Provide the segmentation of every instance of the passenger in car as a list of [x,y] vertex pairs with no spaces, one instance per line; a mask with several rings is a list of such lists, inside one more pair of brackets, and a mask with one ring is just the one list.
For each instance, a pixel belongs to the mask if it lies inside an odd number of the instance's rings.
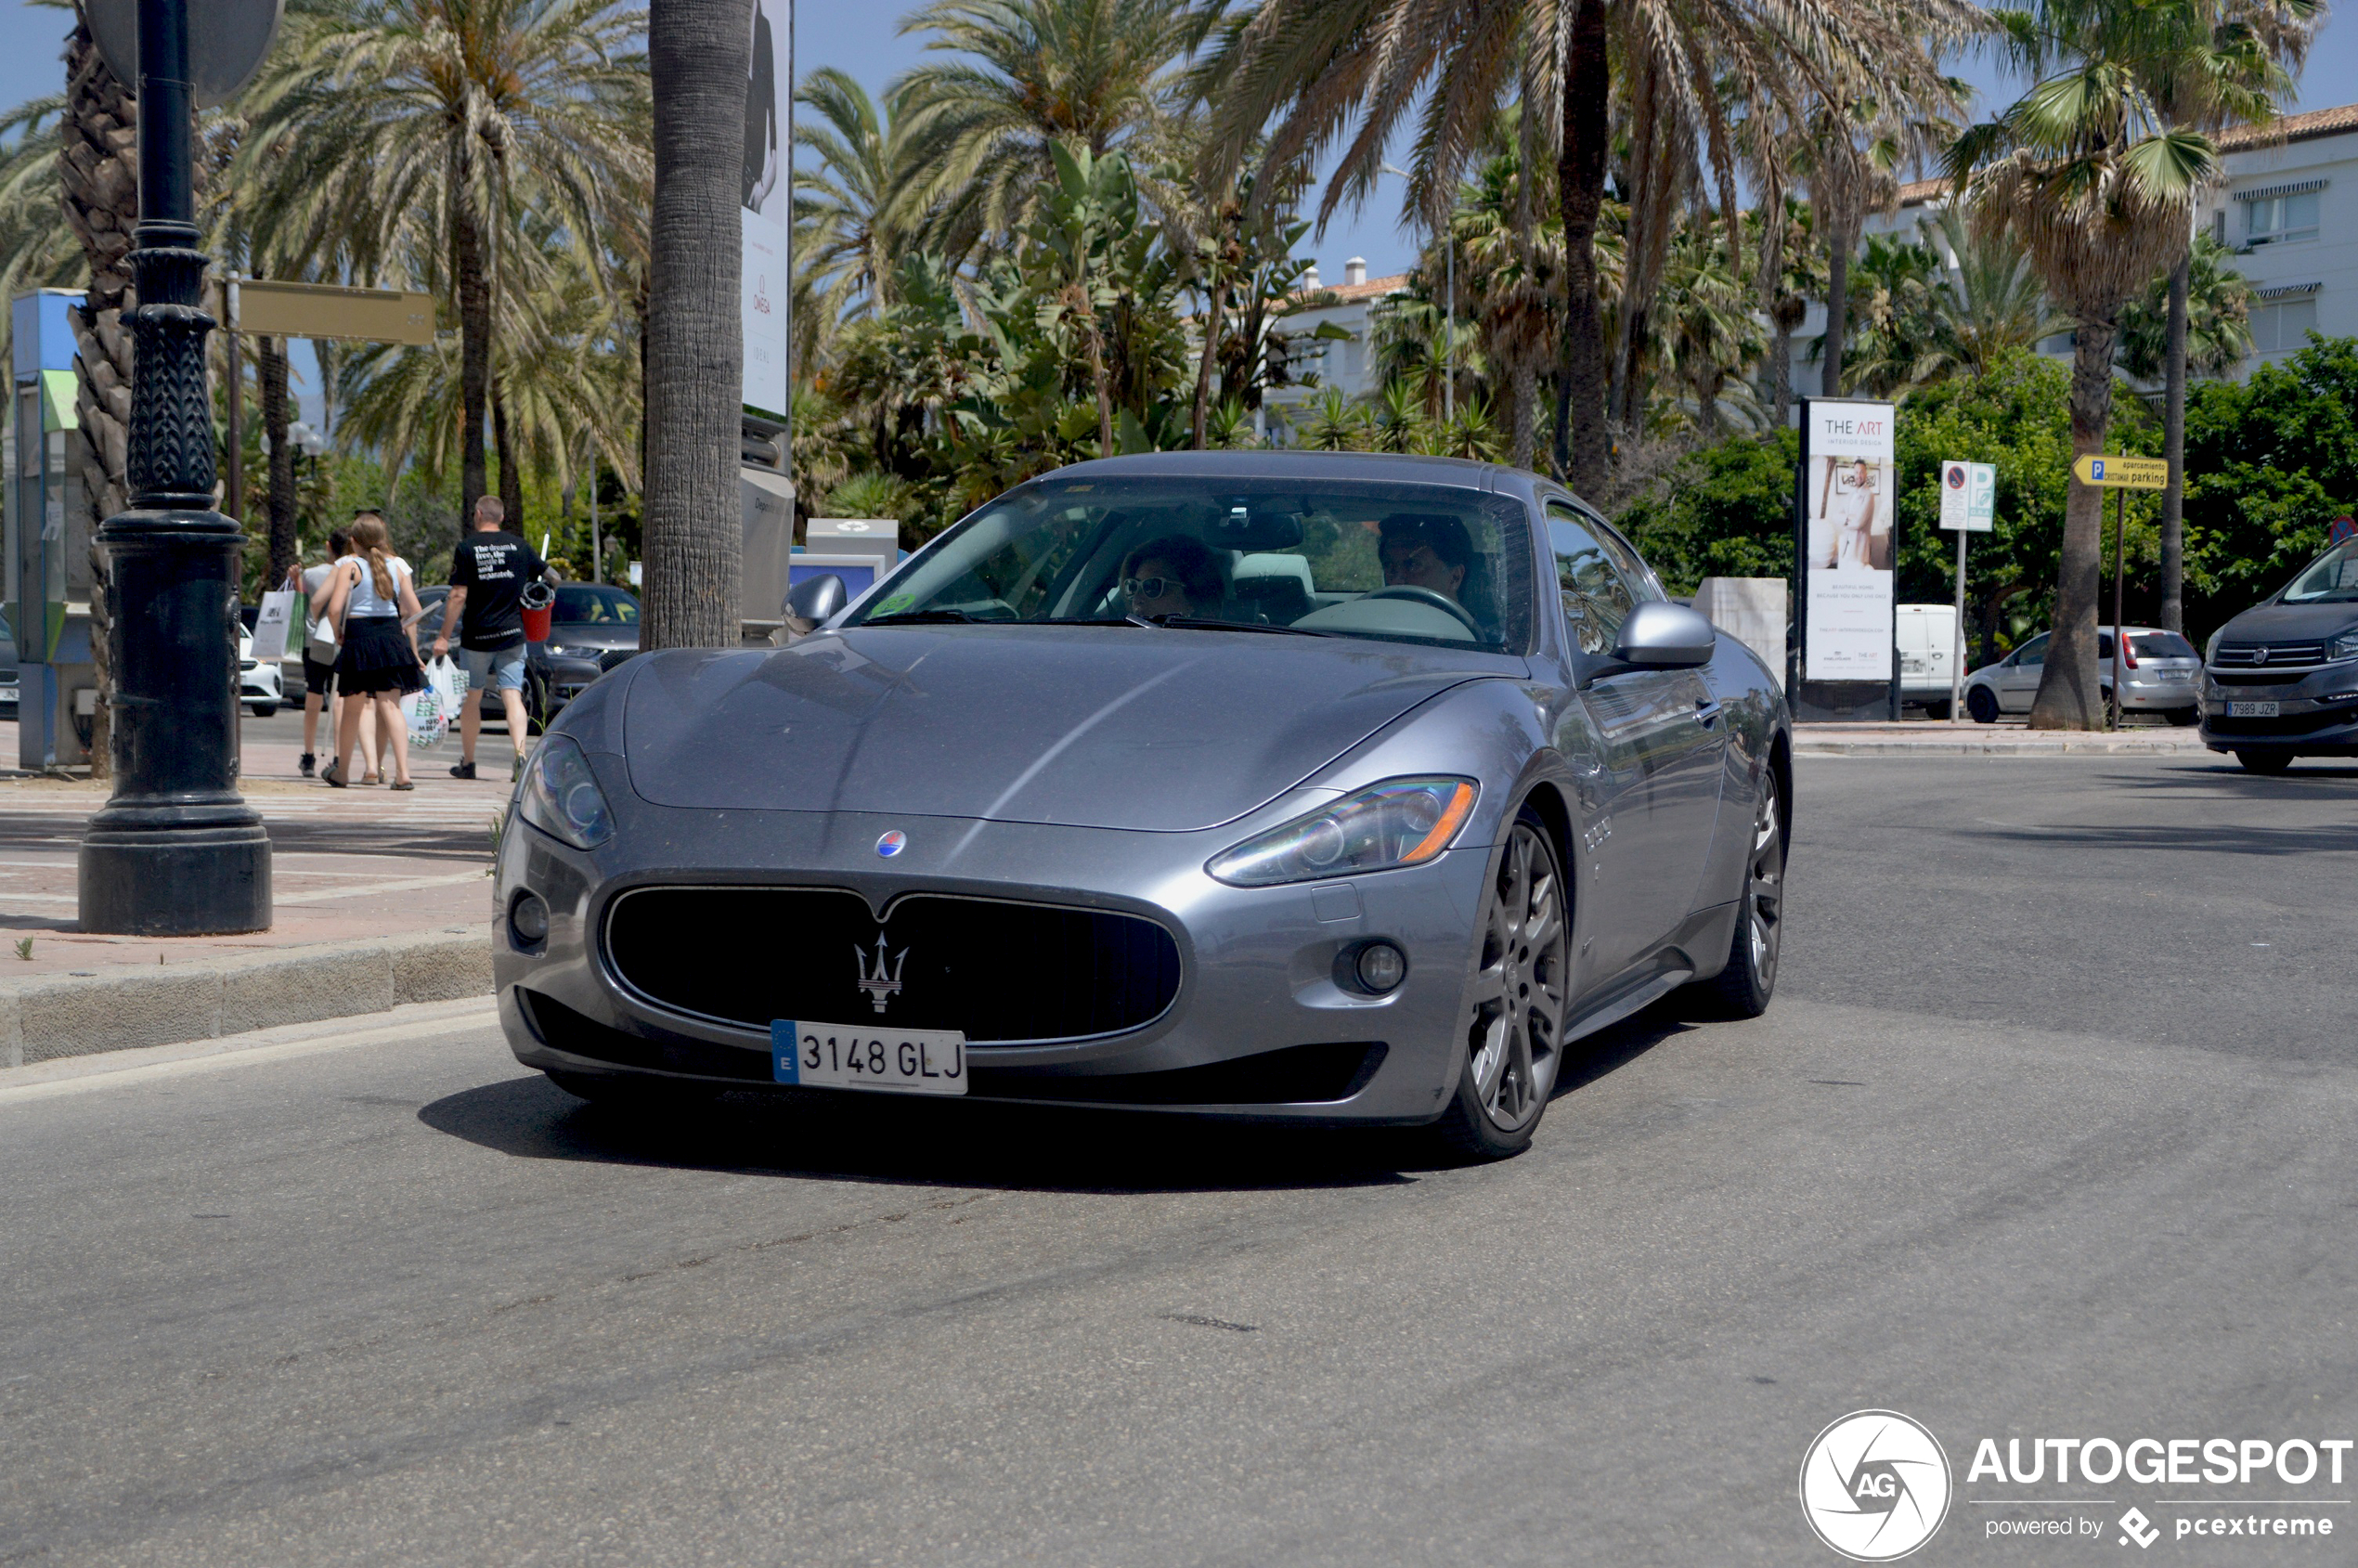
[[1159,616],[1220,616],[1225,593],[1223,575],[1210,550],[1197,538],[1182,535],[1169,535],[1147,542],[1133,550],[1123,564],[1121,585],[1132,615],[1148,617]]

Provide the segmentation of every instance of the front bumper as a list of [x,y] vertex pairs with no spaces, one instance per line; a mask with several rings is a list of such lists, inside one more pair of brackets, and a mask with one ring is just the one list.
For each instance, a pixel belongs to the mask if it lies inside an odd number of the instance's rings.
[[[2231,683],[2206,679],[2202,700],[2201,737],[2209,749],[2222,752],[2251,751],[2330,756],[2358,755],[2358,666],[2345,664],[2325,667],[2279,684]],[[2274,701],[2279,712],[2272,718],[2229,718],[2227,708],[2230,702]]]
[[[534,1068],[584,1074],[642,1074],[753,1087],[771,1081],[767,1033],[692,1017],[650,1002],[616,976],[600,936],[611,901],[631,888],[669,885],[846,888],[887,913],[893,898],[916,890],[1144,914],[1169,929],[1180,951],[1179,994],[1159,1018],[1121,1033],[1082,1040],[972,1045],[973,1098],[1161,1108],[1250,1119],[1416,1124],[1438,1116],[1456,1086],[1473,928],[1493,851],[1487,844],[1460,845],[1422,867],[1258,890],[1229,888],[1203,875],[1202,862],[1263,824],[1305,808],[1300,796],[1225,828],[1161,834],[847,813],[680,810],[652,806],[631,794],[618,758],[591,757],[618,823],[615,836],[596,852],[579,852],[516,819],[503,836],[494,891],[499,913],[527,887],[551,906],[550,936],[535,948],[522,947],[503,917],[496,920],[495,971],[502,1023],[518,1060]],[[1338,983],[1339,958],[1380,937],[1407,953],[1407,979],[1385,997],[1358,995]],[[1304,1080],[1287,1074],[1309,1057],[1362,1062],[1326,1099],[1268,1098]],[[853,962],[829,942],[817,952],[778,954],[780,965]],[[887,863],[875,850],[880,836],[898,828],[909,847]],[[1222,1098],[1174,1096],[1173,1085],[1221,1086]]]

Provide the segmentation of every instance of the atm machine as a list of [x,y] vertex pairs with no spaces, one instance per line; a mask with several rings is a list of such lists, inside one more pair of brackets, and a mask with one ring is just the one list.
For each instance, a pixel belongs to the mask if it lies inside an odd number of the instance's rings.
[[6,614],[19,654],[19,766],[36,771],[87,763],[97,694],[90,617],[92,523],[82,480],[74,343],[67,312],[84,298],[81,291],[44,289],[12,300],[12,404],[5,524]]

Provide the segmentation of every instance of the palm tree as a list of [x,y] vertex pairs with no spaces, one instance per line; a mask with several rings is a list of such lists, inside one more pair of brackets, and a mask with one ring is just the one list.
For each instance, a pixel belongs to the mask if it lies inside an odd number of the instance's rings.
[[[2075,456],[2101,452],[2108,425],[2114,356],[2121,306],[2174,266],[2189,242],[2192,203],[2217,169],[2217,152],[2208,136],[2169,124],[2144,84],[2156,71],[2201,70],[2218,63],[2209,37],[2189,37],[2165,6],[2129,9],[2096,0],[2032,0],[2022,9],[2004,13],[2006,51],[2034,84],[1995,120],[1966,130],[1950,153],[1950,170],[1982,233],[2009,235],[2031,258],[2050,297],[2075,323],[2070,412]],[[2074,483],[2067,492],[2051,643],[2028,722],[2035,728],[2088,729],[2102,723],[2097,651],[2102,495],[2096,487]],[[2174,52],[2186,58],[2179,66],[2156,58]]]
[[848,316],[877,317],[890,303],[900,257],[911,242],[897,215],[912,180],[902,121],[882,112],[857,81],[835,67],[822,67],[804,76],[795,100],[813,113],[797,122],[796,147],[814,159],[794,174],[797,267],[794,318],[797,365],[819,364],[826,340]]
[[1720,432],[1719,404],[1733,389],[1756,418],[1758,411],[1744,381],[1767,347],[1747,287],[1730,267],[1724,231],[1716,224],[1697,221],[1685,227],[1672,246],[1658,316],[1661,356],[1673,382],[1692,401],[1695,424],[1705,440],[1716,440]]
[[2249,316],[2253,295],[2250,284],[2228,264],[2234,253],[2206,233],[2197,237],[2186,261],[2166,279],[2157,281],[2143,297],[2127,302],[2121,313],[2118,358],[2123,369],[2135,379],[2148,382],[2166,378],[2173,336],[2185,375],[2217,380],[2233,374],[2252,353]]
[[901,32],[932,32],[926,48],[953,57],[915,66],[895,83],[890,93],[912,175],[894,217],[913,227],[923,223],[926,243],[958,256],[983,240],[1011,241],[1057,177],[1051,148],[1061,142],[1099,158],[1157,130],[1166,119],[1171,67],[1207,26],[1185,0],[935,0],[903,19]]
[[665,0],[654,9],[648,38],[653,89],[654,175],[649,229],[649,300],[645,358],[647,473],[644,509],[645,593],[643,646],[733,647],[740,639],[742,571],[739,479],[743,348],[739,309],[743,150],[735,137],[713,135],[713,126],[741,123],[751,71],[750,19],[745,0]]
[[1525,203],[1520,158],[1509,150],[1486,162],[1453,219],[1453,235],[1467,258],[1463,272],[1485,363],[1494,367],[1505,382],[1510,460],[1519,468],[1530,468],[1535,458],[1537,379],[1561,332],[1563,258],[1561,221],[1551,216],[1527,224],[1518,221]]
[[[1722,210],[1734,221],[1737,148],[1730,106],[1750,105],[1748,116],[1797,123],[1809,94],[1833,95],[1838,81],[1873,78],[1908,101],[1937,91],[1938,71],[1920,38],[1941,38],[1970,25],[1971,7],[1951,0],[1269,0],[1234,21],[1195,76],[1198,93],[1212,101],[1212,156],[1234,161],[1274,112],[1284,111],[1269,143],[1278,160],[1313,160],[1343,142],[1321,210],[1321,222],[1344,200],[1362,201],[1375,188],[1386,146],[1412,111],[1419,116],[1408,204],[1420,227],[1434,227],[1504,100],[1521,97],[1517,150],[1527,169],[1554,162],[1565,250],[1565,311],[1557,395],[1556,465],[1577,488],[1601,494],[1611,456],[1606,421],[1609,369],[1597,244],[1613,143],[1614,64],[1626,92],[1638,91],[1626,134],[1659,176],[1635,194],[1652,201],[1691,146],[1719,182]],[[1643,315],[1649,227],[1638,218],[1621,307]]]
[[1789,195],[1779,201],[1757,203],[1746,221],[1757,238],[1753,243],[1756,297],[1771,328],[1768,356],[1771,429],[1785,429],[1793,400],[1792,363],[1794,336],[1806,320],[1810,301],[1825,297],[1827,270],[1806,204]]
[[[468,509],[486,488],[485,421],[491,411],[496,296],[527,258],[507,244],[509,227],[527,209],[561,226],[577,245],[639,258],[646,250],[649,71],[640,47],[646,13],[604,0],[321,0],[317,9],[288,18],[289,37],[245,96],[252,127],[233,175],[250,197],[249,222],[258,249],[293,257],[345,256],[360,278],[407,276],[447,266],[460,312],[463,502]],[[741,82],[732,120],[745,112]]]
[[33,97],[0,118],[0,298],[12,298],[31,288],[68,286],[79,279],[85,268],[86,253],[59,200],[60,176],[58,155],[64,137],[65,94]]

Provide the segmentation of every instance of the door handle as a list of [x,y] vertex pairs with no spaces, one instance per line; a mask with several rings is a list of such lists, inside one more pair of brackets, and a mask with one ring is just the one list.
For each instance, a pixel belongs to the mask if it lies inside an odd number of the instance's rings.
[[1717,700],[1706,697],[1697,700],[1695,706],[1697,719],[1701,724],[1707,728],[1715,722],[1722,711],[1722,706]]

